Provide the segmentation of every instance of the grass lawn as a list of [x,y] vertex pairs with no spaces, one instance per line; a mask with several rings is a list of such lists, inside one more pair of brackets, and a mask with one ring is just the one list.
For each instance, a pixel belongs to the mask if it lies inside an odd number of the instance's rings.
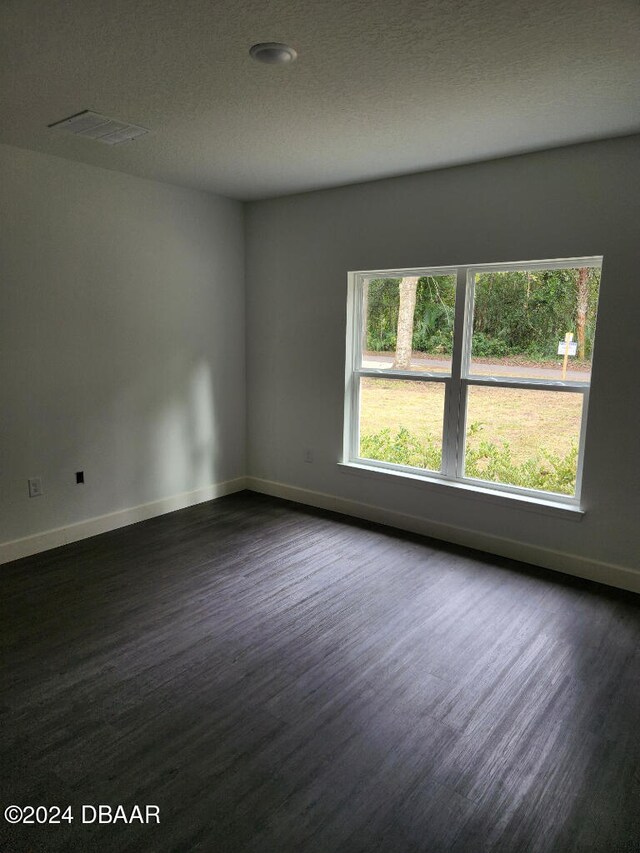
[[[538,455],[541,450],[564,456],[579,439],[582,404],[582,394],[479,387],[469,389],[467,428],[469,446],[476,448],[482,439],[500,445],[509,443],[514,462],[520,463]],[[442,433],[444,402],[444,384],[363,378],[361,389],[361,434],[374,434],[388,427],[395,434],[402,426],[422,439],[428,434],[440,442]],[[480,425],[468,434],[471,423]]]

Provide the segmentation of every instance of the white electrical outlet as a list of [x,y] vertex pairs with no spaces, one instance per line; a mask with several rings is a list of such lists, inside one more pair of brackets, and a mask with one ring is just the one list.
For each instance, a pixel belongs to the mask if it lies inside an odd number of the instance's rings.
[[29,497],[31,498],[39,496],[43,494],[41,478],[29,478],[28,483]]

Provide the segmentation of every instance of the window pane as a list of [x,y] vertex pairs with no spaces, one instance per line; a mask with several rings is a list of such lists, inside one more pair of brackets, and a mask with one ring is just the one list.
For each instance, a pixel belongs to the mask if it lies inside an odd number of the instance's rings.
[[448,373],[451,369],[456,282],[455,275],[430,276],[426,275],[389,279],[366,279],[363,285],[363,317],[367,318],[362,333],[362,367]]
[[441,470],[442,454],[442,440],[445,386],[439,382],[418,382],[399,380],[362,378],[360,388],[360,457],[435,471]]
[[[470,374],[576,381],[589,381],[590,377],[600,279],[600,268],[568,268],[557,270],[505,271],[481,273],[475,275],[475,288],[472,351]],[[567,342],[569,350],[565,364],[564,351]],[[568,334],[571,341],[564,341]]]
[[583,395],[577,393],[468,386],[465,462],[465,476],[516,486],[570,495],[575,495],[576,474],[583,401]]

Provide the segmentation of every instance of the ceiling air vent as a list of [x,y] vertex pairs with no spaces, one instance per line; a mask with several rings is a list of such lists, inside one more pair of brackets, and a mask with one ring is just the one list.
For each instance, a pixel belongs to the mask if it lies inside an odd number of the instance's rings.
[[115,120],[88,110],[85,110],[68,118],[52,123],[48,127],[70,132],[75,135],[92,139],[111,145],[115,145],[130,141],[150,132],[145,128]]

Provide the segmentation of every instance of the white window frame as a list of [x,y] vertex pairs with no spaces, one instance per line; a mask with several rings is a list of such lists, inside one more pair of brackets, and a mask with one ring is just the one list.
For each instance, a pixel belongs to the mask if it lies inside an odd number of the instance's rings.
[[[502,376],[481,376],[470,373],[473,323],[474,278],[477,273],[547,270],[583,267],[602,268],[602,256],[484,264],[459,264],[452,266],[360,271],[348,273],[347,331],[343,457],[342,464],[397,474],[404,474],[430,482],[466,487],[475,491],[489,491],[536,502],[562,504],[572,507],[580,506],[590,382],[511,378]],[[576,393],[582,395],[583,401],[581,426],[579,440],[575,495],[571,496],[488,481],[464,476],[467,399],[470,386],[496,387]],[[457,279],[451,373],[362,368],[362,297],[364,281],[376,278],[402,278],[408,276],[436,276],[455,275]],[[416,382],[437,382],[445,387],[442,445],[442,469],[438,472],[360,457],[360,380],[367,377]]]

